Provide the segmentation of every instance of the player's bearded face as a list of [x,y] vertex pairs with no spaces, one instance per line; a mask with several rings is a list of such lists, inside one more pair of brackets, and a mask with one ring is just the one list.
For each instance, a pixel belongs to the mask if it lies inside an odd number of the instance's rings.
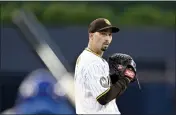
[[106,51],[106,48],[107,50],[112,40],[112,33],[110,32],[96,32],[94,36],[94,43],[95,43],[97,48],[103,51]]

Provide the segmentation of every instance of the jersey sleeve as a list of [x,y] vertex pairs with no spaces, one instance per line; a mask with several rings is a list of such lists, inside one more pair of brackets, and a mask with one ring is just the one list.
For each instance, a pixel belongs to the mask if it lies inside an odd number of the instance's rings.
[[109,77],[106,72],[109,71],[104,69],[108,69],[104,67],[103,64],[95,63],[93,63],[91,64],[87,67],[86,68],[84,74],[86,78],[86,82],[89,87],[92,94],[96,99],[100,98],[102,96],[107,93],[110,89],[110,82]]

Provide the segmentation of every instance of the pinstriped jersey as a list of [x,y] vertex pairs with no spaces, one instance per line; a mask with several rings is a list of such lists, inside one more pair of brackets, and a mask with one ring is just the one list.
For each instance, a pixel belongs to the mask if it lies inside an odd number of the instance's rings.
[[79,114],[120,114],[119,110],[116,104],[116,100],[115,99],[105,105],[102,105],[96,100],[100,97],[108,91],[109,91],[110,87],[109,67],[107,61],[97,55],[90,50],[89,49],[85,49],[80,55],[77,60],[77,62],[75,68],[75,75],[74,79],[75,87],[75,95],[76,113]]

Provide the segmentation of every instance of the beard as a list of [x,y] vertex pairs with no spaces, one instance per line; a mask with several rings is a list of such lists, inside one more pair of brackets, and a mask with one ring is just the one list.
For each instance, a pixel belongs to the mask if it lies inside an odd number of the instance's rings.
[[108,46],[105,46],[101,48],[102,51],[106,51],[108,48]]

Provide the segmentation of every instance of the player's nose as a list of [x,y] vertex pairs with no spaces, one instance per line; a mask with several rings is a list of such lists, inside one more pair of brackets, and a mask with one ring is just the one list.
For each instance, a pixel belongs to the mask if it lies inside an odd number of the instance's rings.
[[108,42],[109,43],[111,39],[109,36],[105,38],[105,42]]

